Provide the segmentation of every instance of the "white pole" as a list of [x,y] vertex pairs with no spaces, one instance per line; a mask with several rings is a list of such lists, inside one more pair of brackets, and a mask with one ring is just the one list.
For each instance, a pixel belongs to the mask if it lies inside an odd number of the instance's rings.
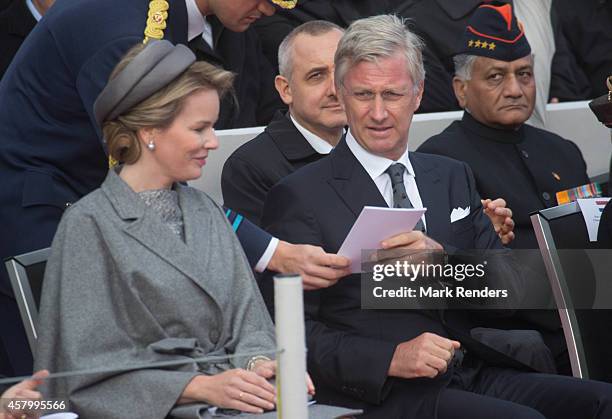
[[277,407],[278,419],[308,419],[306,376],[306,358],[303,301],[302,280],[299,275],[278,275],[274,277],[275,299],[275,318],[277,347],[282,350],[278,357],[278,365],[276,377],[278,402]]

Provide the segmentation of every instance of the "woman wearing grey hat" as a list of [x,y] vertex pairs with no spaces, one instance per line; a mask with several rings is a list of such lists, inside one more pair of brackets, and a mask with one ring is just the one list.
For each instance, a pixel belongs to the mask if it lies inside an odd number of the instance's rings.
[[[275,372],[273,327],[241,248],[222,210],[206,194],[181,184],[199,177],[209,152],[219,146],[213,127],[218,115],[220,98],[231,89],[233,74],[196,59],[189,49],[162,40],[133,48],[117,66],[95,104],[95,116],[102,129],[110,156],[121,164],[110,170],[102,186],[77,202],[65,213],[54,239],[44,281],[35,364],[56,372],[103,368],[105,372],[49,381],[46,396],[69,398],[72,410],[87,418],[119,418],[210,417],[212,405],[256,414],[275,407],[275,388],[267,381]],[[187,362],[180,366],[164,367],[141,366],[162,361],[188,360],[207,356],[222,357],[214,363]]]

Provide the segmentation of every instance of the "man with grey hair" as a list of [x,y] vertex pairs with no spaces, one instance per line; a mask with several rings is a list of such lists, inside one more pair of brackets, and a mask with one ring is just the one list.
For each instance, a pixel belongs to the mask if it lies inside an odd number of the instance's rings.
[[[394,16],[383,15],[356,21],[348,29],[339,43],[335,58],[335,81],[339,99],[347,115],[349,130],[328,157],[304,167],[281,181],[271,189],[265,203],[262,225],[283,239],[319,245],[330,253],[338,250],[364,206],[428,208],[416,230],[383,241],[383,249],[401,243],[408,250],[444,250],[451,254],[458,249],[502,249],[502,245],[483,209],[467,164],[441,157],[406,151],[413,112],[419,107],[423,91],[424,72],[419,39],[406,28],[403,21]],[[306,293],[304,297],[309,369],[317,385],[317,401],[364,409],[366,418],[489,418],[493,411],[498,418],[528,418],[607,417],[612,414],[610,399],[612,387],[607,384],[534,373],[527,365],[475,340],[470,333],[475,324],[465,311],[415,310],[361,310],[360,275],[350,275],[332,287]],[[525,351],[538,352],[542,347],[526,343]],[[522,281],[511,269],[508,273],[515,281]],[[264,296],[269,304],[274,297],[267,291]]]
[[[513,210],[515,222],[515,241],[509,246],[522,249],[537,249],[537,244],[529,216],[532,212],[557,205],[555,193],[589,183],[584,160],[576,145],[552,133],[526,124],[534,109],[536,91],[531,49],[520,24],[513,15],[510,4],[493,3],[482,6],[473,15],[468,25],[482,37],[467,29],[460,41],[459,53],[454,57],[456,72],[453,82],[456,98],[465,110],[462,120],[454,122],[440,134],[433,137],[420,146],[419,151],[443,155],[467,162],[474,173],[478,190],[482,196],[501,196]],[[503,42],[496,39],[513,41]]]
[[[512,5],[493,2],[479,8],[470,19],[454,58],[455,65],[454,90],[459,103],[465,110],[462,120],[454,122],[441,133],[429,139],[418,150],[422,152],[443,155],[468,163],[474,174],[478,191],[483,196],[501,196],[513,210],[515,225],[515,240],[508,246],[518,249],[539,249],[530,218],[532,213],[561,203],[554,196],[559,192],[589,183],[586,166],[581,153],[575,144],[551,132],[526,124],[533,112],[536,99],[536,86],[534,74],[534,56],[521,24],[512,13]],[[571,375],[569,359],[560,320],[556,311],[523,310],[509,327],[516,328],[537,328],[550,349],[559,373]],[[534,253],[533,267],[545,278],[546,272],[538,251]]]
[[279,72],[275,79],[275,86],[282,100],[290,108],[287,113],[279,111],[263,133],[239,148],[225,162],[222,175],[222,188],[225,205],[234,209],[259,225],[266,195],[278,181],[298,169],[327,155],[341,138],[346,118],[337,98],[334,81],[334,55],[339,41],[344,31],[338,26],[330,22],[315,20],[298,26],[282,42],[278,50]]

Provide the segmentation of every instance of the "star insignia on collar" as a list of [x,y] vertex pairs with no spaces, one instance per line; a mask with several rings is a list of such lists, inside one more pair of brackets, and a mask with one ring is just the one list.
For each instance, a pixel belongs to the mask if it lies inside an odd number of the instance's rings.
[[486,49],[488,48],[489,43],[485,41],[486,42],[482,42],[481,47],[481,48]]
[[490,43],[489,44],[489,50],[495,50],[496,46],[497,45],[493,42],[492,42]]
[[482,43],[480,42],[482,41],[478,40],[475,42],[475,47],[478,48],[480,48]]
[[468,45],[468,47],[473,47],[474,43],[474,42],[473,40],[469,40]]

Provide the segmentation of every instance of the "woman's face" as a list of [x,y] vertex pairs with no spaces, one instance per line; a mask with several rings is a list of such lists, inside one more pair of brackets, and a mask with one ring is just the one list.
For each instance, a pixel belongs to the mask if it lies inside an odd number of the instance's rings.
[[[216,90],[207,89],[198,91],[187,97],[182,110],[167,129],[156,130],[152,138],[155,144],[155,150],[151,152],[145,148],[144,152],[149,152],[159,174],[169,182],[183,182],[199,178],[201,174],[201,169],[205,164],[209,151],[218,148],[218,140],[213,127],[218,118],[219,108],[219,97]],[[150,141],[146,137],[145,142]]]

